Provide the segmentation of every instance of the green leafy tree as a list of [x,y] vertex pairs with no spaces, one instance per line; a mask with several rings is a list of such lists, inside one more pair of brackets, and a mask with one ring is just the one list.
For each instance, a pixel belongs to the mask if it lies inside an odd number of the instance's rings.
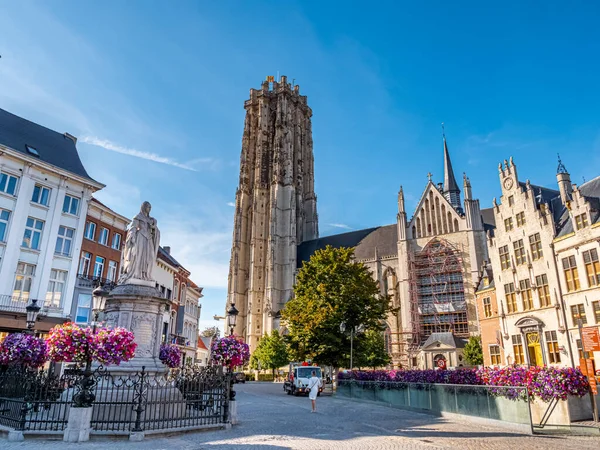
[[464,351],[464,356],[467,363],[471,365],[479,365],[483,364],[483,355],[480,336],[471,336],[465,346]]
[[389,356],[385,348],[385,342],[382,330],[372,329],[358,335],[355,339],[355,344],[354,359],[356,367],[366,367],[374,369],[386,366],[390,360]]
[[353,248],[334,248],[328,245],[325,249],[316,251],[308,262],[304,263],[298,274],[294,291],[294,298],[290,300],[282,311],[282,319],[288,331],[286,338],[292,355],[295,360],[312,360],[321,365],[332,366],[336,368],[348,363],[350,351],[350,335],[340,332],[340,324],[344,322],[347,330],[362,324],[365,331],[372,330],[380,330],[389,310],[389,297],[381,297],[377,284],[368,268],[361,263],[353,261]]
[[265,335],[260,339],[256,348],[251,356],[250,363],[250,367],[253,369],[270,369],[275,377],[275,370],[289,363],[289,358],[287,346],[284,340],[277,330],[273,330],[271,335]]

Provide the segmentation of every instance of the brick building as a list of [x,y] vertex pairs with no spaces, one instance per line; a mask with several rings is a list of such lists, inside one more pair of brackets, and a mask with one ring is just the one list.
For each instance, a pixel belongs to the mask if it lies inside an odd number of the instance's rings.
[[503,365],[505,360],[504,355],[504,341],[502,336],[500,323],[502,312],[498,306],[492,266],[487,262],[482,269],[482,275],[476,291],[477,310],[482,343],[487,343],[482,345],[484,364],[486,366],[494,366]]
[[91,317],[92,291],[97,285],[107,285],[111,287],[115,285],[119,275],[121,260],[121,251],[130,219],[115,212],[93,197],[89,203],[80,255],[78,271],[71,316],[76,323],[88,323]]

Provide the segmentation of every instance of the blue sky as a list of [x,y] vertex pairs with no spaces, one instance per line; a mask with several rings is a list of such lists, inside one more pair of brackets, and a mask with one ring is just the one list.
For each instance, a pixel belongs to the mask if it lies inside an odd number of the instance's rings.
[[265,76],[281,74],[298,83],[312,107],[316,186],[321,235],[394,223],[398,187],[403,184],[409,208],[414,207],[431,171],[436,182],[442,179],[441,122],[445,122],[448,143],[457,177],[466,172],[483,207],[488,207],[500,190],[497,175],[498,162],[513,155],[521,178],[554,188],[558,151],[576,183],[600,174],[600,93],[597,80],[600,69],[600,30],[597,25],[600,7],[588,2],[458,2],[375,2],[361,2],[165,1],[41,2],[0,0],[0,107],[62,132],[67,131],[79,137],[79,151],[89,173],[108,187],[97,196],[122,215],[134,216],[142,200],[150,200],[162,231],[162,241],[191,272],[194,281],[205,288],[201,326],[213,325],[212,315],[224,312],[235,188],[237,184],[245,101],[251,87],[258,88]]

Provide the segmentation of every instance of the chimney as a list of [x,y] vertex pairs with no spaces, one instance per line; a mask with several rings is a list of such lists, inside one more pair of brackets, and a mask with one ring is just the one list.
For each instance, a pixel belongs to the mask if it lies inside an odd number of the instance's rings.
[[571,183],[570,176],[560,158],[558,155],[557,181],[559,188],[561,199],[563,204],[566,205],[571,199],[571,195],[573,188]]
[[163,250],[168,254],[170,255],[171,247],[169,246],[163,246]]
[[64,136],[65,138],[69,138],[70,139],[76,144],[77,142],[77,138],[74,136],[66,132],[65,131]]

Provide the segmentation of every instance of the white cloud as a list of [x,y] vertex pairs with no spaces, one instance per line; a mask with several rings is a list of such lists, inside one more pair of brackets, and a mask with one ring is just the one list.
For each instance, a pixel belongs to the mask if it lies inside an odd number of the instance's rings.
[[227,206],[234,207],[235,207],[235,203],[233,202],[227,202]]
[[107,150],[139,158],[188,170],[198,171],[190,165],[181,163],[166,157],[161,156],[157,154],[138,150],[118,145],[108,140],[90,136],[84,136],[80,141],[85,143],[103,148]]
[[328,225],[332,227],[344,229],[351,230],[353,229],[349,226],[344,224],[338,223],[330,223],[326,225]]
[[161,233],[161,245],[167,245],[171,247],[174,258],[188,270],[190,271],[192,280],[201,287],[223,288],[227,287],[231,241],[230,227],[208,227],[201,221],[191,218],[171,217],[169,218],[158,218],[158,222]]

